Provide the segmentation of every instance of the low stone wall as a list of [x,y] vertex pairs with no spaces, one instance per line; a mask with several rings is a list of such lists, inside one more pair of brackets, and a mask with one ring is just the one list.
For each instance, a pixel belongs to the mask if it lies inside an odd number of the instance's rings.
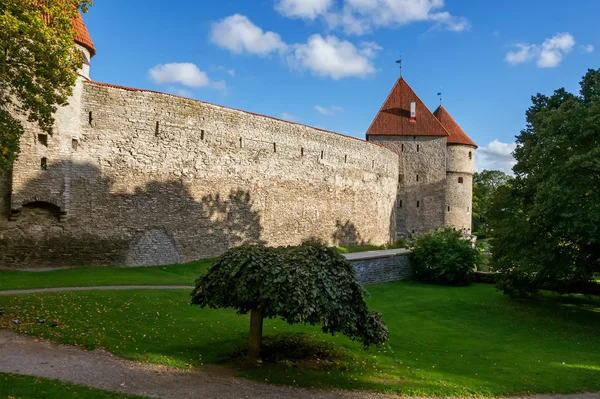
[[363,285],[377,284],[395,281],[406,280],[410,278],[412,273],[410,266],[409,257],[410,251],[401,249],[396,250],[376,251],[356,253],[344,255],[355,269],[358,282]]

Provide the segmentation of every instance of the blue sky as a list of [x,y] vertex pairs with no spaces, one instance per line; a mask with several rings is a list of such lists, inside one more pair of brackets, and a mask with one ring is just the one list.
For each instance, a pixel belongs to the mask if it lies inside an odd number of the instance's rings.
[[525,113],[532,95],[539,92],[547,94],[560,87],[577,92],[578,83],[588,68],[600,68],[600,37],[597,18],[600,13],[600,0],[508,0],[502,1],[476,0],[229,0],[218,2],[204,0],[184,3],[153,0],[101,0],[95,4],[84,18],[98,52],[92,61],[91,78],[97,81],[168,92],[214,103],[290,120],[362,138],[400,73],[394,61],[403,57],[403,76],[432,111],[439,105],[438,92],[443,92],[443,104],[478,146],[478,168],[509,169],[515,135],[525,126]]

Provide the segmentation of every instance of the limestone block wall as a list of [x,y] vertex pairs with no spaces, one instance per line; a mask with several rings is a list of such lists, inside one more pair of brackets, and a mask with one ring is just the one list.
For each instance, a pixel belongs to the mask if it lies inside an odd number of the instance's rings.
[[449,145],[447,151],[447,174],[446,197],[446,216],[445,225],[451,227],[461,230],[467,233],[471,233],[472,223],[472,204],[473,178],[475,163],[475,150],[472,146],[458,145]]
[[399,154],[398,187],[396,205],[397,219],[396,230],[398,235],[407,236],[413,233],[418,233],[444,225],[445,216],[444,212],[445,198],[446,166],[446,137],[411,136],[369,136],[369,140],[380,144]]
[[[37,162],[25,162],[14,169],[12,199],[25,205],[16,220],[0,219],[1,265],[6,266],[139,265],[178,263],[216,255],[232,246],[244,244],[292,245],[316,239],[333,244],[371,243],[382,244],[391,241],[395,234],[395,208],[398,156],[391,151],[375,144],[293,123],[164,94],[128,90],[91,83],[83,83],[77,129],[64,133],[65,140],[77,137],[76,149],[48,154],[59,166],[40,171]],[[41,192],[56,194],[48,202],[57,202],[58,209],[26,206],[24,199]],[[41,151],[31,143],[23,159],[38,159]],[[67,149],[61,141],[56,146]]]

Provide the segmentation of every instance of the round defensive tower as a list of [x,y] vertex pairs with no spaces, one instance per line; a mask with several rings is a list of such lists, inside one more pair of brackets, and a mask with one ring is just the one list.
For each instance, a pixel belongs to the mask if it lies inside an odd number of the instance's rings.
[[438,119],[448,132],[447,143],[445,209],[445,225],[461,231],[467,234],[471,234],[472,222],[472,208],[473,178],[475,163],[475,151],[478,147],[467,135],[444,107],[440,106],[434,113]]

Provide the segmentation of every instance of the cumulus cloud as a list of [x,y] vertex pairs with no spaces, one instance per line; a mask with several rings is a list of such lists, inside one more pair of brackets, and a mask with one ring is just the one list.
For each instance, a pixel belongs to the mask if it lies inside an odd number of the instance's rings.
[[565,56],[574,48],[576,42],[573,36],[569,33],[559,33],[551,38],[545,39],[542,45],[521,43],[516,44],[517,50],[506,53],[505,61],[513,65],[530,62],[534,60],[539,68],[550,68],[557,67],[563,61]]
[[324,19],[331,29],[339,28],[344,30],[347,34],[363,35],[377,27],[392,27],[405,25],[416,22],[430,22],[437,28],[458,32],[470,29],[470,22],[464,17],[455,16],[446,11],[441,11],[445,6],[444,0],[343,0],[337,8],[334,0],[279,0],[276,4],[276,8],[283,16],[313,20],[320,16]]
[[275,5],[276,10],[284,16],[294,18],[299,18],[313,20],[318,16],[323,14],[333,5],[334,1],[332,0],[279,0]]
[[500,170],[508,174],[512,174],[512,167],[517,163],[512,154],[516,147],[516,143],[504,143],[497,140],[494,140],[484,147],[480,147],[476,153],[476,171],[489,170]]
[[166,91],[169,93],[182,97],[189,98],[193,98],[193,94],[191,91],[177,87],[173,86],[169,86]]
[[307,43],[294,45],[294,49],[292,55],[288,57],[288,61],[293,68],[304,69],[311,71],[314,75],[324,77],[329,77],[336,80],[348,77],[366,77],[375,73],[375,68],[373,64],[372,59],[380,48],[373,43],[365,42],[361,43],[358,48],[348,41],[341,40],[331,35],[324,37],[316,33],[308,39]]
[[218,46],[238,54],[247,53],[263,56],[265,56],[277,51],[285,50],[287,46],[282,40],[279,34],[269,31],[265,32],[259,27],[252,23],[248,17],[238,14],[234,14],[219,21],[213,24],[211,30],[211,41]]
[[328,116],[332,116],[344,110],[341,107],[333,105],[330,107],[324,107],[316,104],[315,108],[320,114]]
[[194,63],[170,63],[157,65],[149,70],[150,79],[155,83],[159,84],[174,83],[178,83],[185,86],[197,88],[202,87],[209,86],[211,82],[206,73],[202,72]]
[[286,120],[292,122],[299,122],[300,120],[300,118],[294,115],[290,114],[286,112],[282,112],[280,115],[281,119]]
[[588,54],[593,52],[594,50],[594,46],[590,44],[591,45],[581,45],[580,48],[581,52],[586,53]]
[[265,32],[259,27],[253,24],[246,16],[235,14],[213,25],[213,42],[223,48],[235,53],[241,53],[245,52],[261,56],[276,52],[286,60],[289,67],[301,71],[306,70],[317,76],[331,78],[336,80],[349,77],[366,77],[376,72],[373,61],[376,55],[382,48],[374,42],[363,41],[356,45],[348,41],[339,39],[335,36],[331,35],[324,37],[318,34],[309,37],[306,43],[287,44],[274,32]]

